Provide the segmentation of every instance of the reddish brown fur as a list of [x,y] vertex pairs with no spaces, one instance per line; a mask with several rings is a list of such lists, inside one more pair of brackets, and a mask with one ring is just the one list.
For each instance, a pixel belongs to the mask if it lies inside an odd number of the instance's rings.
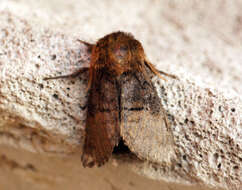
[[[86,125],[86,136],[84,145],[82,158],[83,166],[91,167],[95,165],[100,166],[106,163],[111,156],[114,146],[118,145],[120,138],[120,114],[121,116],[120,98],[121,86],[119,80],[123,73],[142,73],[142,75],[146,80],[152,86],[150,79],[147,73],[147,68],[156,75],[163,79],[164,79],[159,73],[175,78],[175,77],[158,70],[148,61],[145,55],[144,50],[140,42],[135,39],[132,35],[122,32],[114,32],[102,38],[94,45],[80,41],[86,45],[91,49],[91,61],[89,71],[89,79],[88,86],[89,92]],[[82,69],[70,75],[47,78],[44,79],[53,79],[69,77],[75,77],[81,72],[85,71],[87,69]]]
[[147,61],[143,48],[140,42],[135,39],[132,35],[121,32],[115,32],[100,39],[96,44],[92,46],[91,63],[90,65],[88,89],[90,89],[90,93],[88,101],[88,106],[86,130],[86,137],[82,159],[83,165],[91,167],[94,165],[102,166],[111,156],[114,146],[118,145],[120,137],[120,119],[119,117],[121,109],[119,106],[120,87],[117,82],[122,74],[128,72],[139,72],[144,74],[144,77],[148,79],[144,68],[147,67],[155,74],[161,77],[159,73],[152,64]]
[[[165,80],[160,74],[158,70],[148,61],[145,55],[144,50],[140,42],[134,38],[131,34],[129,34],[122,32],[117,32],[107,35],[99,40],[98,40],[97,44],[93,46],[92,51],[91,62],[90,67],[89,84],[88,86],[89,88],[93,80],[95,71],[99,70],[104,69],[108,72],[116,77],[118,77],[125,72],[132,71],[143,72],[145,66],[148,66],[153,73],[157,75],[161,78]],[[100,63],[100,59],[102,60]]]

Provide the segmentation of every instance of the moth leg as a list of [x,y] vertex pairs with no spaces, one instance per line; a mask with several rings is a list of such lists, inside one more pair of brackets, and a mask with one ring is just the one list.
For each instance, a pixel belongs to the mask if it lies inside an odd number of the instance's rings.
[[83,68],[81,68],[73,73],[66,75],[59,76],[53,77],[46,77],[42,80],[58,79],[63,78],[74,78],[80,75],[80,74],[85,72],[89,70],[89,68],[85,67]]

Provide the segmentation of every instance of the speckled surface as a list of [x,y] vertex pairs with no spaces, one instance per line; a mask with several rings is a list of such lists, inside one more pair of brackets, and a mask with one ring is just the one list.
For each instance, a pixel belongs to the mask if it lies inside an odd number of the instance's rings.
[[[42,153],[48,164],[53,162],[44,155],[58,156],[69,155],[73,153],[80,153],[84,134],[87,76],[87,72],[75,79],[63,79],[51,81],[43,81],[44,77],[70,73],[81,67],[88,66],[89,54],[85,46],[76,41],[77,38],[90,42],[94,42],[104,35],[113,31],[120,30],[131,32],[143,43],[147,56],[159,69],[176,75],[180,80],[167,79],[165,82],[154,77],[153,81],[161,100],[162,104],[168,115],[173,135],[175,155],[171,161],[164,160],[162,156],[157,163],[132,163],[128,165],[137,172],[159,181],[155,184],[147,179],[146,184],[153,184],[154,189],[159,189],[161,182],[164,189],[187,189],[182,184],[194,184],[191,189],[207,189],[207,186],[228,189],[240,189],[242,185],[242,141],[242,101],[240,95],[242,91],[242,85],[241,41],[242,35],[241,12],[242,4],[238,1],[229,2],[217,1],[190,2],[182,3],[175,1],[159,2],[161,1],[143,1],[137,5],[137,1],[106,1],[102,2],[98,1],[57,1],[43,1],[39,2],[21,0],[17,1],[1,1],[0,6],[0,139],[0,144],[14,147],[20,150],[24,149],[28,151]],[[63,179],[55,180],[62,175],[59,170],[52,176],[46,174],[54,172],[53,168],[44,170],[34,179],[39,178],[42,189],[49,189],[51,182],[56,189],[60,183],[69,184]],[[11,159],[15,161],[16,154],[3,148],[0,154],[11,158],[0,157],[5,165],[12,165]],[[105,178],[92,185],[91,190],[101,186],[105,187]],[[32,179],[33,175],[22,171],[17,176],[31,176],[29,184],[39,183]],[[90,169],[91,174],[87,173],[86,180],[99,177]],[[121,186],[115,182],[116,187],[128,189],[135,189],[135,187]],[[14,178],[23,187],[27,184],[19,179]],[[29,160],[37,157],[24,153]],[[157,155],[161,155],[163,150],[162,146],[157,151]],[[5,167],[10,177],[13,170]],[[20,163],[18,168],[26,168],[26,164]],[[79,187],[77,181],[73,180],[73,187]],[[144,143],[144,148],[141,152],[150,151]],[[156,133],[156,127],[146,132]],[[73,161],[71,167],[76,168],[77,161]],[[42,167],[40,162],[33,167]],[[78,173],[66,172],[70,176]],[[112,170],[104,168],[104,173]],[[6,179],[1,172],[1,180]],[[127,164],[121,162],[121,167]],[[64,161],[63,168],[67,167]],[[149,162],[150,157],[145,156]],[[132,179],[136,179],[135,173]]]

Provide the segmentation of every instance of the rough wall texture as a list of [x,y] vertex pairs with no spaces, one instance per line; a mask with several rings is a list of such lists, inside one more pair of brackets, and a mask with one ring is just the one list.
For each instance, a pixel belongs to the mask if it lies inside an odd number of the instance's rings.
[[[242,34],[241,11],[242,5],[237,1],[227,3],[220,1],[187,2],[169,1],[161,3],[160,1],[145,1],[141,4],[136,1],[101,1],[88,2],[84,1],[40,1],[1,1],[0,6],[0,167],[0,187],[15,189],[30,187],[34,189],[65,189],[69,187],[76,189],[83,187],[96,190],[101,187],[108,189],[145,189],[150,186],[154,189],[206,189],[212,187],[227,189],[242,189],[242,101],[240,95],[242,91],[242,81],[241,46]],[[151,156],[152,147],[159,147],[153,139],[144,141],[145,136],[154,134],[159,138],[159,128],[151,127],[138,137],[143,146],[139,151],[146,161],[133,160],[124,156],[116,156],[105,168],[95,169],[82,169],[79,157],[83,146],[86,108],[86,91],[88,72],[74,79],[63,79],[52,81],[43,81],[44,77],[71,73],[78,68],[88,66],[89,54],[85,46],[76,41],[77,38],[92,42],[106,34],[118,30],[131,31],[136,38],[142,41],[148,57],[159,69],[176,75],[180,79],[163,81],[155,77],[153,80],[168,116],[174,141],[172,158],[168,159],[164,153],[165,147],[156,148],[156,164]],[[130,172],[130,168],[147,177],[142,177]],[[193,186],[184,186],[183,184],[193,184]]]

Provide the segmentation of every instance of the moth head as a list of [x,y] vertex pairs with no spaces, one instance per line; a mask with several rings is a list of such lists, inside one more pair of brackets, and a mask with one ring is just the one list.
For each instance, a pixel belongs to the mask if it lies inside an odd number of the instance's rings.
[[122,73],[135,70],[142,72],[144,67],[145,59],[145,55],[144,50],[140,42],[137,40],[130,34],[122,32],[115,32],[101,38],[94,47],[92,51],[92,55],[91,66],[92,68],[99,69],[103,68],[112,75],[116,75],[120,76]]
[[128,66],[124,64],[126,64],[130,61],[131,57],[130,48],[128,45],[129,44],[121,43],[117,43],[115,44],[111,44],[111,47],[109,48],[110,52],[110,56],[111,60],[112,61],[120,65],[121,66]]
[[107,39],[108,39],[108,55],[111,68],[117,73],[121,74],[124,72],[131,71],[129,70],[139,69],[135,67],[137,67],[144,62],[145,57],[143,48],[140,42],[135,39],[131,34],[129,34],[122,32],[117,32],[109,35]]

